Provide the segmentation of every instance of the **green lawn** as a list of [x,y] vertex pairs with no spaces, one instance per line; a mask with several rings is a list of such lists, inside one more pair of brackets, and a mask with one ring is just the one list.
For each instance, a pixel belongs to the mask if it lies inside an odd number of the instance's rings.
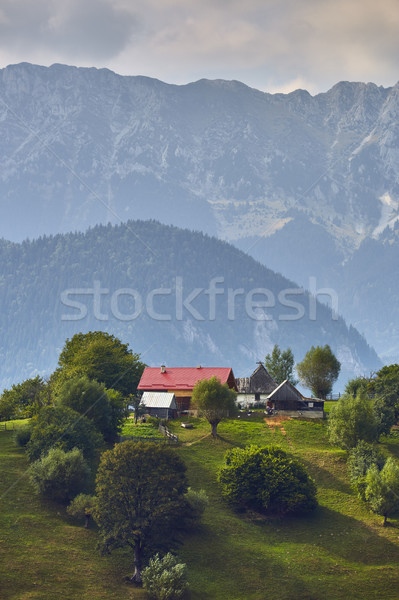
[[[209,436],[210,426],[201,419],[190,419],[194,426],[191,430],[180,428],[180,421],[170,422],[167,426],[179,435],[180,442],[176,449],[187,464],[190,484],[194,489],[205,488],[210,500],[201,528],[187,537],[178,554],[188,566],[192,600],[334,600],[348,597],[352,600],[398,599],[399,579],[399,521],[393,520],[390,527],[381,528],[381,518],[374,515],[354,496],[347,480],[344,452],[329,446],[324,423],[292,420],[282,422],[282,427],[270,427],[260,415],[223,422],[219,426],[220,438],[215,440]],[[1,505],[0,528],[0,598],[16,600],[65,598],[82,600],[144,598],[146,594],[123,583],[123,576],[131,572],[130,556],[125,552],[102,558],[96,549],[95,529],[86,531],[67,518],[63,509],[41,501],[33,495],[25,473],[27,464],[23,452],[13,445],[12,433],[0,432]],[[253,514],[238,514],[228,507],[220,497],[216,476],[226,450],[236,445],[244,446],[250,443],[280,445],[303,461],[318,484],[320,507],[311,516],[299,518],[266,518]],[[388,438],[383,442],[386,450],[398,456],[399,438]]]

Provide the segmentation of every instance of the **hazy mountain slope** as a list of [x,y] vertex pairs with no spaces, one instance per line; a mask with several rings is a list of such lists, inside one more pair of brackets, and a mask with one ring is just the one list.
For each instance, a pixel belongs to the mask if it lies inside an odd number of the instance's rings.
[[[180,87],[143,77],[121,77],[110,71],[62,66],[40,67],[25,63],[0,69],[0,236],[16,241],[42,234],[80,230],[98,223],[154,218],[162,222],[201,230],[232,242],[273,269],[308,287],[310,276],[316,277],[318,287],[333,287],[339,295],[342,312],[388,360],[399,361],[399,332],[389,308],[398,300],[387,292],[381,296],[378,311],[375,303],[366,302],[364,310],[355,300],[353,265],[362,263],[363,250],[369,240],[375,240],[380,253],[393,260],[393,251],[385,253],[382,232],[399,220],[399,84],[387,89],[372,84],[341,82],[325,93],[313,97],[301,89],[290,94],[265,94],[237,82],[203,80]],[[391,289],[389,279],[382,280],[379,262],[373,260],[367,271],[373,293]],[[397,263],[387,264],[387,272],[393,273]],[[382,332],[390,332],[387,340]]]
[[102,329],[112,332],[126,342],[150,364],[189,365],[232,365],[236,376],[247,376],[276,342],[283,348],[291,346],[298,361],[313,344],[330,344],[343,364],[343,382],[355,373],[366,373],[380,365],[376,354],[354,328],[347,328],[342,318],[334,320],[328,307],[314,303],[290,281],[269,270],[229,244],[201,234],[162,225],[156,222],[130,222],[122,226],[98,226],[84,234],[57,235],[19,244],[3,241],[0,245],[0,335],[1,383],[5,385],[38,372],[49,372],[55,367],[59,352],[66,338],[78,331]]

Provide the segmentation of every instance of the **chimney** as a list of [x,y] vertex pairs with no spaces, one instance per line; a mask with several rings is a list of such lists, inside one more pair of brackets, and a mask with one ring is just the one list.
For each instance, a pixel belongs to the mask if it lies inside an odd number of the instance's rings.
[[198,366],[195,368],[200,369],[202,368],[201,365],[196,365]]
[[165,365],[161,365],[161,372],[162,374],[166,373],[166,369]]

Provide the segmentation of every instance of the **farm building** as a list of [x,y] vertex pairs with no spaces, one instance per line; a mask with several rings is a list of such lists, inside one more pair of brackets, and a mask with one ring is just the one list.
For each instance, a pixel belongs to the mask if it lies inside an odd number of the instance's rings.
[[236,378],[238,394],[237,402],[244,406],[248,407],[253,404],[261,401],[265,402],[272,391],[276,389],[277,384],[270,374],[268,372],[263,364],[259,362],[259,365],[250,377]]
[[157,417],[163,419],[169,419],[177,416],[177,408],[175,396],[173,393],[161,392],[147,392],[149,391],[143,393],[141,404],[145,408],[145,412],[151,416]]
[[164,365],[160,367],[146,367],[141,378],[138,389],[144,392],[167,392],[170,394],[174,394],[178,413],[189,410],[193,388],[198,381],[216,376],[220,380],[222,384],[226,384],[232,389],[237,390],[235,377],[231,368],[209,367],[165,367]]
[[288,380],[284,380],[272,393],[268,395],[266,404],[268,408],[274,409],[288,416],[304,416],[310,418],[324,418],[324,401],[316,398],[305,398]]

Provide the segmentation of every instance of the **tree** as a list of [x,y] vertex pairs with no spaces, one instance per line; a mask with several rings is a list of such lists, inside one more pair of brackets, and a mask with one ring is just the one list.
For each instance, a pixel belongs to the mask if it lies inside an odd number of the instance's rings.
[[209,379],[200,380],[195,385],[193,391],[191,400],[193,405],[198,409],[200,415],[204,416],[210,424],[212,436],[217,437],[217,426],[223,418],[235,415],[237,410],[236,403],[236,392],[230,389],[227,384],[223,384],[215,375]]
[[115,396],[121,398],[119,393],[114,391],[113,394],[105,388],[104,384],[99,383],[86,377],[76,377],[63,383],[58,394],[57,401],[57,405],[71,408],[92,421],[98,430],[103,435],[105,442],[114,442],[118,439],[125,414],[126,414],[124,401],[119,409],[120,415],[116,416]]
[[123,344],[119,339],[108,333],[97,331],[92,332],[75,334],[71,339],[67,339],[59,358],[58,367],[54,377],[57,386],[68,379],[78,376],[84,376],[104,384],[107,389],[114,389],[120,392],[125,397],[135,392],[145,366],[140,360],[140,355],[132,353],[127,344]]
[[37,493],[43,494],[53,500],[61,502],[69,501],[86,487],[90,471],[88,466],[83,457],[82,451],[77,448],[65,453],[61,448],[51,448],[47,454],[32,464],[30,468],[30,479]]
[[368,471],[366,477],[366,483],[365,496],[373,512],[384,517],[383,526],[386,526],[388,517],[393,514],[399,512],[399,464],[390,456],[380,472],[377,466],[373,465]]
[[293,375],[294,365],[294,356],[290,347],[282,352],[277,344],[273,348],[271,355],[269,353],[265,358],[265,365],[267,370],[274,380],[279,384],[286,380],[290,381],[295,386],[298,382]]
[[218,480],[222,487],[222,495],[231,503],[247,508],[251,508],[258,511],[285,514],[286,513],[299,513],[314,509],[317,505],[315,483],[308,475],[304,467],[295,459],[291,457],[282,449],[274,446],[262,447],[252,445],[244,449],[235,448],[228,451],[225,456],[225,465],[219,470]]
[[135,424],[137,424],[140,411],[143,407],[142,403],[142,397],[140,393],[135,393],[137,394],[129,394],[128,400],[128,404],[133,407],[134,411],[134,414]]
[[347,463],[347,467],[350,481],[352,486],[362,500],[365,500],[366,478],[367,472],[373,465],[377,466],[379,472],[383,468],[386,459],[382,453],[373,445],[368,443],[361,439],[354,448],[350,451]]
[[161,559],[158,553],[150,560],[148,566],[144,569],[142,575],[144,588],[154,600],[178,600],[184,597],[188,586],[186,578],[186,565],[178,562],[176,557],[168,553]]
[[85,459],[92,460],[103,445],[103,439],[100,433],[96,429],[93,422],[71,409],[66,407],[44,407],[34,421],[30,438],[26,446],[26,451],[30,460],[33,461],[48,453],[51,448],[58,447],[65,451],[70,451],[76,447],[82,450]]
[[69,505],[67,509],[67,513],[71,516],[77,519],[84,519],[84,527],[88,528],[90,523],[91,517],[95,508],[96,504],[96,497],[92,495],[81,493],[76,496]]
[[321,398],[326,398],[327,394],[331,392],[334,383],[337,379],[340,371],[340,363],[334,355],[327,344],[323,347],[318,346],[316,347],[312,346],[301,363],[298,363],[296,367],[301,383],[310,389],[315,396]]
[[329,416],[328,423],[328,427],[330,442],[347,450],[354,448],[360,440],[372,443],[378,439],[378,424],[373,409],[372,402],[365,393],[360,391],[355,398],[349,394],[344,394],[332,409]]
[[172,449],[158,444],[126,441],[103,453],[96,479],[96,491],[97,501],[94,515],[99,527],[105,551],[127,546],[133,550],[135,571],[131,581],[140,584],[144,552],[168,549],[174,543],[181,524],[182,515],[187,514],[187,504],[185,497],[187,490],[186,468],[183,462]]
[[14,384],[9,390],[4,390],[0,399],[0,419],[8,420],[11,418],[18,418],[16,419],[31,417],[37,414],[44,405],[49,403],[46,393],[46,385],[41,377],[37,376],[34,378],[28,379],[18,384]]

